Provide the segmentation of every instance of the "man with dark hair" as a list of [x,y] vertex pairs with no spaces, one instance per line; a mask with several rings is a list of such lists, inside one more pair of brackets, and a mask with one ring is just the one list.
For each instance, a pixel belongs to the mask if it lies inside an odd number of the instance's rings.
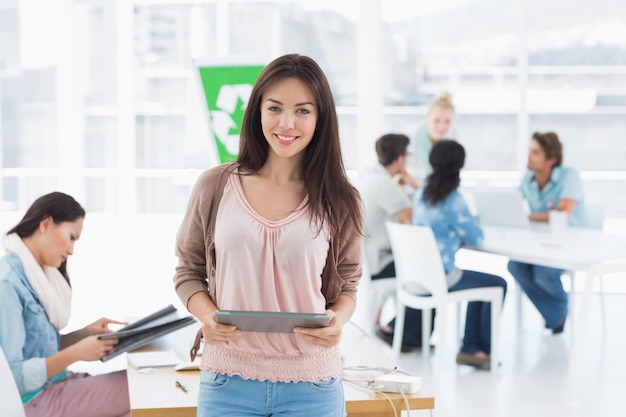
[[[364,241],[366,255],[365,260],[369,265],[373,280],[384,278],[395,277],[395,267],[390,244],[385,227],[385,221],[391,221],[410,224],[412,219],[412,203],[405,187],[410,187],[411,191],[418,187],[418,183],[406,170],[408,154],[409,139],[407,135],[391,133],[383,135],[376,141],[375,148],[379,164],[366,172],[363,176],[360,187],[364,208],[364,217],[367,236]],[[390,344],[393,337],[392,328],[387,328],[387,334],[379,328],[376,332]],[[378,324],[381,307],[376,305],[377,311],[376,324]],[[409,345],[403,344],[403,352],[410,349]]]
[[[576,170],[562,166],[563,156],[563,146],[555,132],[546,133],[534,133],[531,140],[528,158],[528,171],[523,178],[519,188],[528,202],[531,212],[529,219],[536,222],[548,222],[550,210],[565,211],[568,215],[569,226],[583,227],[587,225],[582,182]],[[554,335],[563,331],[568,309],[568,297],[561,283],[562,270],[518,262],[510,261],[508,265],[509,271],[544,318],[546,328],[551,329]]]
[[418,185],[416,180],[406,171],[407,151],[409,139],[405,134],[387,134],[380,137],[376,142],[375,147],[379,165],[365,174],[361,190],[365,212],[365,225],[368,236],[365,242],[366,252],[373,279],[390,277],[395,276],[390,245],[384,225],[386,221],[393,221],[410,224],[412,215],[412,203],[404,188],[405,184],[415,189]]

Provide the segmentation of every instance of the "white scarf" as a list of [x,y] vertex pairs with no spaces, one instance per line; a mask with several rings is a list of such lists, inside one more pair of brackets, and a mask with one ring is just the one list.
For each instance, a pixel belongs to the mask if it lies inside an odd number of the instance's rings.
[[63,276],[58,269],[54,267],[46,266],[42,269],[31,252],[19,236],[15,232],[4,237],[3,244],[6,249],[16,253],[22,262],[27,278],[39,296],[40,301],[46,311],[48,318],[58,331],[67,325],[70,313],[70,306],[72,293],[71,288]]

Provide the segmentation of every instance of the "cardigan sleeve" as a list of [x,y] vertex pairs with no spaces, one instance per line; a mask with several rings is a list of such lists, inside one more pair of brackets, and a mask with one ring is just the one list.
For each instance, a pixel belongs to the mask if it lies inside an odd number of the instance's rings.
[[178,258],[178,262],[173,279],[176,293],[186,307],[190,297],[197,292],[207,292],[211,296],[214,291],[214,270],[215,266],[214,253],[214,238],[215,220],[226,180],[234,168],[235,164],[224,164],[206,171],[199,177],[191,193],[186,211],[176,236],[175,254]]
[[355,225],[346,219],[344,219],[343,228],[334,238],[331,238],[329,255],[327,259],[327,263],[322,276],[322,291],[325,297],[327,303],[327,307],[334,304],[340,295],[345,295],[356,301],[358,285],[362,275],[363,249],[363,236]]
[[339,248],[337,266],[337,272],[343,283],[341,290],[339,295],[346,295],[352,298],[356,304],[357,287],[362,276],[363,248],[363,236],[356,228],[352,228],[344,244]]

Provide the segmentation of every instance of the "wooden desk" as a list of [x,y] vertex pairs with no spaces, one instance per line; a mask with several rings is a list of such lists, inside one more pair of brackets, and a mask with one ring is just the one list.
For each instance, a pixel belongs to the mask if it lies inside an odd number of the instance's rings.
[[[129,364],[127,371],[132,417],[195,417],[197,400],[199,389],[199,371],[187,371],[177,372],[171,367],[159,368],[151,373],[142,373]],[[341,348],[346,366],[367,366],[392,368],[395,362],[376,342],[349,323],[345,327]],[[388,400],[384,395],[360,388],[344,381],[344,387],[348,417],[393,417],[394,413]],[[188,327],[161,338],[141,350],[173,349],[182,359],[188,359],[188,350],[193,338],[189,330],[195,331],[197,325]],[[413,410],[434,408],[434,398],[423,394],[423,391],[407,395],[409,406]],[[392,400],[398,414],[406,408],[401,394],[387,394]],[[188,389],[187,393],[176,387],[175,381],[179,381]]]

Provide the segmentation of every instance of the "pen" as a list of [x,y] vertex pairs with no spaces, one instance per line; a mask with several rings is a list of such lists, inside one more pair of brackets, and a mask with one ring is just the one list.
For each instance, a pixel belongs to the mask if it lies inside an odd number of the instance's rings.
[[175,383],[176,387],[180,388],[183,392],[187,393],[188,391],[185,385],[184,385],[180,382],[179,381],[175,381]]

